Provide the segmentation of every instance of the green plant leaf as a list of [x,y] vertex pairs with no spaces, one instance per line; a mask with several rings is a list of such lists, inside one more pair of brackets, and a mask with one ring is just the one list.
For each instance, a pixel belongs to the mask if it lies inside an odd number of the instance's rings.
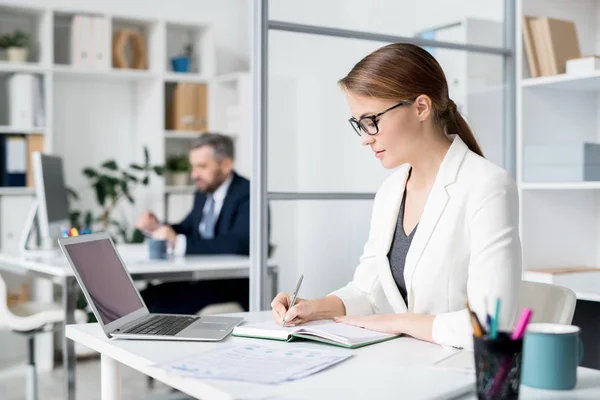
[[162,176],[164,174],[165,170],[166,169],[162,166],[154,166],[153,168],[155,173],[159,176]]
[[148,166],[149,164],[149,152],[147,146],[144,146],[144,155],[145,165]]
[[145,170],[144,169],[143,167],[137,164],[130,164],[130,168],[141,171]]
[[100,165],[106,169],[114,171],[118,170],[118,166],[115,160],[109,160]]
[[91,211],[87,211],[85,216],[84,221],[86,227],[91,227],[93,221],[93,217]]
[[67,191],[68,197],[70,197],[74,200],[79,200],[79,196],[77,192],[73,189],[69,187],[65,187],[66,191]]
[[123,176],[124,178],[136,183],[138,182],[138,178],[135,176],[126,172],[123,172]]
[[103,180],[98,180],[100,181],[96,182],[93,186],[96,192],[96,197],[98,202],[100,206],[104,206],[107,193],[106,191],[106,187]]
[[98,176],[98,173],[93,169],[88,167],[83,170],[83,174],[87,177],[90,178],[94,178]]
[[149,181],[149,176],[145,176],[142,181],[143,186],[144,185],[148,185]]

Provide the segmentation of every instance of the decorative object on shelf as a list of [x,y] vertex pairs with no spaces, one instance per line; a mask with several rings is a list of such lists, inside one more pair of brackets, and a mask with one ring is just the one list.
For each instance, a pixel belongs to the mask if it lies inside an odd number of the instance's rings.
[[29,299],[29,286],[23,283],[20,287],[18,292],[11,291],[9,290],[7,294],[7,303],[8,307],[13,307],[19,304],[27,302]]
[[581,143],[565,144],[566,143],[549,144],[525,145],[523,152],[523,180],[527,182],[565,182],[600,181],[600,143],[585,142]]
[[592,56],[589,56],[578,58],[568,60],[566,64],[566,73],[569,74],[580,75],[584,75],[591,74],[600,69],[600,56],[596,55]]
[[[124,29],[116,32],[113,36],[113,45],[112,49],[113,67],[121,69],[128,69],[128,68],[141,70],[147,68],[147,54],[143,36],[135,30]],[[132,59],[128,60],[125,51],[127,44],[131,47]]]
[[189,160],[187,155],[177,155],[168,157],[166,165],[167,175],[167,185],[178,186],[184,186],[188,184],[189,180],[189,175],[190,167]]
[[175,73],[176,72],[185,73],[189,72],[191,60],[193,59],[193,46],[191,43],[186,45],[184,49],[184,54],[181,56],[171,58],[172,68]]
[[[124,198],[131,204],[136,203],[132,194],[135,187],[140,184],[146,187],[150,182],[150,177],[153,173],[161,177],[164,173],[164,166],[152,165],[150,161],[148,149],[144,146],[144,164],[130,164],[128,168],[120,168],[115,160],[109,160],[102,163],[99,168],[85,167],[83,172],[95,194],[96,201],[102,210],[94,218],[91,210],[86,212],[76,211],[71,212],[71,225],[79,230],[86,229],[95,229],[94,223],[98,224],[98,230],[109,231],[111,227],[124,242],[135,242],[140,241],[139,232],[129,233],[129,225],[123,219],[118,220],[113,217],[113,213]],[[69,190],[70,196],[76,200],[80,197],[75,191]],[[85,220],[81,224],[81,218],[85,214]]]
[[6,49],[8,61],[13,62],[25,62],[27,61],[30,43],[30,35],[23,31],[17,30],[13,33],[0,36],[0,48]]
[[581,57],[580,49],[575,24],[571,21],[562,20],[545,17],[537,18],[525,16],[523,19],[523,35],[525,44],[525,48],[531,77],[555,75],[565,73],[567,60]]
[[183,131],[187,131],[191,130],[198,131],[206,131],[208,128],[207,117],[207,98],[208,92],[206,84],[183,83],[179,83],[175,87],[168,101],[166,113],[166,128],[170,130]]

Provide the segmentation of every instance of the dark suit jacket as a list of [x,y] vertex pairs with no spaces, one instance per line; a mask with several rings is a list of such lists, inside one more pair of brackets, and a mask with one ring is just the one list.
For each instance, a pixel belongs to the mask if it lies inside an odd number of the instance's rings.
[[215,237],[211,239],[205,239],[200,236],[199,227],[203,214],[203,209],[207,197],[205,193],[196,192],[192,211],[181,223],[171,226],[179,234],[185,234],[187,241],[186,254],[232,254],[249,255],[250,239],[250,184],[248,180],[238,175],[234,171],[232,181],[225,198],[215,228]]

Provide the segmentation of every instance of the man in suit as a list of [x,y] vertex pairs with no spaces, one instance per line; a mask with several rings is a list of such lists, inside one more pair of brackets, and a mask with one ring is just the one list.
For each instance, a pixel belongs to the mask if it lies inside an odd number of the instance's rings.
[[[154,239],[166,239],[173,248],[176,255],[211,254],[232,254],[249,255],[249,205],[250,197],[248,180],[240,176],[233,171],[234,155],[234,146],[231,138],[220,134],[203,134],[189,152],[191,175],[197,187],[192,210],[186,218],[178,224],[170,225],[160,223],[155,215],[148,211],[141,215],[137,223],[138,229],[152,234]],[[249,283],[247,278],[188,282],[174,282],[152,285],[142,291],[142,296],[151,312],[162,313],[193,314],[201,310],[205,305],[227,302],[238,302],[243,308],[248,309]]]

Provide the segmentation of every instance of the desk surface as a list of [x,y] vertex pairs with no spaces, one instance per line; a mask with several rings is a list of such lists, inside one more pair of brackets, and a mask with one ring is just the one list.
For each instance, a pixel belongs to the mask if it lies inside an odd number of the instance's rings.
[[[232,255],[204,255],[180,257],[173,257],[163,260],[149,260],[147,246],[143,244],[135,245],[118,245],[117,248],[130,273],[135,277],[141,275],[154,275],[163,272],[179,273],[217,270],[221,271],[230,270],[248,269],[250,264],[249,257]],[[25,270],[50,277],[73,277],[74,273],[61,251],[57,250],[54,254],[47,256],[26,256],[19,254],[12,254],[0,253],[0,268],[18,273]],[[270,262],[269,267],[274,269],[274,265]]]
[[[66,327],[66,334],[69,338],[190,395],[207,399],[258,398],[281,396],[292,399],[308,399],[335,398],[356,399],[375,398],[379,399],[394,398],[422,399],[427,398],[450,398],[464,395],[464,399],[476,398],[474,394],[465,394],[474,387],[474,373],[466,371],[473,356],[467,352],[443,349],[439,346],[409,338],[401,338],[354,350],[347,350],[309,341],[292,343],[265,341],[269,345],[325,348],[351,352],[354,356],[339,365],[307,378],[278,385],[262,385],[228,381],[199,380],[171,374],[152,365],[184,357],[194,353],[233,343],[256,343],[256,339],[230,337],[220,343],[194,342],[164,342],[140,341],[108,340],[97,323],[84,325],[70,325]],[[566,392],[551,392],[522,387],[521,398],[541,399],[556,398],[565,399],[600,398],[600,371],[580,368],[577,390]],[[250,323],[271,318],[270,312],[240,314]]]
[[[234,337],[230,337],[220,343],[200,342],[160,342],[115,340],[106,339],[98,324],[70,325],[66,327],[66,334],[69,338],[186,393],[192,396],[209,399],[254,398],[263,398],[271,396],[282,396],[292,399],[329,399],[333,398],[356,399],[374,398],[381,399],[397,399],[400,392],[406,399],[437,398],[447,398],[448,394],[459,396],[467,392],[471,386],[473,378],[466,374],[428,368],[433,364],[455,354],[458,350],[444,350],[439,346],[409,338],[400,338],[354,350],[348,350],[310,341],[291,343]],[[152,365],[176,359],[232,343],[257,343],[257,340],[266,345],[280,347],[313,347],[351,353],[353,357],[334,367],[307,378],[278,385],[266,385],[227,381],[192,379],[169,373]],[[239,314],[249,322],[271,319],[271,312]],[[440,393],[440,387],[448,390]]]

